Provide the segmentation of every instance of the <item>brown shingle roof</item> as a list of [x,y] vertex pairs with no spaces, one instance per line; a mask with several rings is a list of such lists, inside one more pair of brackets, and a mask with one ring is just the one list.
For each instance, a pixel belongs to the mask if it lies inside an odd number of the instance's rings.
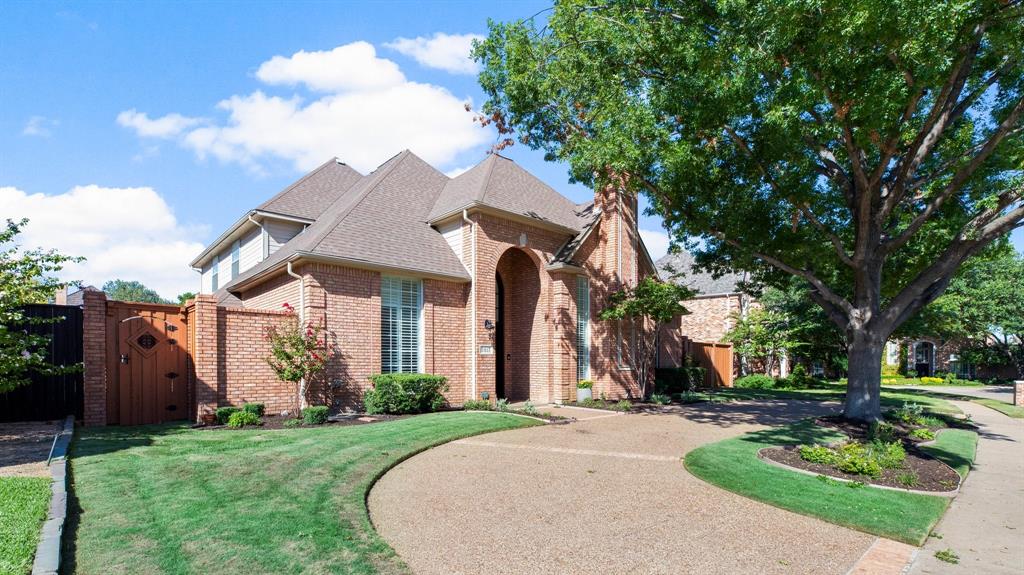
[[546,222],[577,231],[581,230],[591,221],[579,214],[581,208],[508,158],[492,153],[486,159],[469,170],[448,181],[426,219],[433,221],[474,205],[483,205]]
[[363,175],[336,158],[326,162],[270,199],[259,206],[257,210],[314,220],[338,199],[340,195],[362,179]]
[[350,188],[347,192],[339,197],[304,231],[285,244],[267,259],[241,275],[225,287],[229,290],[277,266],[297,255],[316,256],[459,279],[469,280],[468,273],[441,235],[427,224],[426,216],[448,178],[409,151],[405,151],[390,159]]
[[718,295],[739,292],[739,283],[743,280],[743,273],[735,273],[727,274],[717,277],[709,273],[694,268],[695,260],[689,252],[681,251],[680,252],[667,254],[658,260],[656,265],[661,278],[666,281],[671,281],[694,290],[700,295]]

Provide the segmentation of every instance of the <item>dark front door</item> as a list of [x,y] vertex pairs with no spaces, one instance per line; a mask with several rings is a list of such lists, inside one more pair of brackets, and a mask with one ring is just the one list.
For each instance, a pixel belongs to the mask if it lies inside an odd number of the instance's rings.
[[504,287],[500,275],[496,273],[495,280],[496,285],[495,296],[495,324],[494,335],[495,339],[494,343],[495,351],[495,394],[497,399],[506,397],[505,386],[505,365],[506,361],[504,327],[504,310],[505,306],[504,297]]
[[929,377],[933,375],[934,345],[929,342],[920,342],[916,345],[915,354],[915,367],[918,377]]

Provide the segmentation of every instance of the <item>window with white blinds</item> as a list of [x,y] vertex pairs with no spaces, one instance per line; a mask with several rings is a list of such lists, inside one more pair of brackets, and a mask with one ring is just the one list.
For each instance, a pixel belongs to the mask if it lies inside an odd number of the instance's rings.
[[577,348],[578,352],[577,359],[577,372],[579,380],[589,379],[590,347],[589,341],[590,315],[590,296],[588,280],[585,276],[577,276]]
[[421,371],[421,313],[422,301],[421,282],[417,280],[384,276],[381,283],[381,369],[383,373],[405,372],[412,373]]

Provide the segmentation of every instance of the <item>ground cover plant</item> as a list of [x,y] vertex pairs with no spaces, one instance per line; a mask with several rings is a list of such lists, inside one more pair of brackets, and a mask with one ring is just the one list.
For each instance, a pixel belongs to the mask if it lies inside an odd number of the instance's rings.
[[27,477],[0,477],[0,574],[22,574],[31,572],[32,563],[42,524],[46,517],[51,495],[49,478]]
[[[697,477],[729,491],[788,510],[859,530],[916,545],[922,544],[949,505],[949,498],[901,491],[877,489],[861,482],[843,483],[824,476],[817,477],[772,465],[757,458],[761,449],[791,445],[824,445],[842,441],[846,438],[839,430],[820,426],[811,421],[803,421],[795,424],[754,432],[703,446],[688,453],[685,459],[686,468]],[[960,430],[949,430],[940,435],[940,440],[948,434],[949,442],[937,441],[928,453],[964,473],[974,457],[975,434]]]
[[137,573],[391,573],[407,571],[388,545],[372,530],[364,499],[373,482],[396,462],[434,445],[475,434],[540,424],[528,419],[501,414],[445,412],[358,426],[301,427],[283,430],[192,430],[183,424],[132,428],[86,428],[73,440],[71,465],[76,503],[72,508],[70,570],[80,574]]
[[628,412],[632,410],[634,406],[632,401],[624,399],[625,400],[614,401],[603,398],[593,399],[595,398],[587,398],[582,401],[569,403],[566,405],[595,409],[600,409],[623,412]]

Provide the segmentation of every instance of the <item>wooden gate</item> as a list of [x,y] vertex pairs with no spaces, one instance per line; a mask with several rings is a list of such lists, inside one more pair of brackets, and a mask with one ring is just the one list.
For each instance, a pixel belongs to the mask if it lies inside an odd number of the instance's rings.
[[705,386],[712,387],[722,386],[727,387],[732,387],[733,377],[733,352],[732,345],[727,343],[703,342],[688,341],[690,356],[694,358],[698,364],[706,369]]
[[109,424],[132,425],[159,423],[187,418],[187,333],[185,319],[178,306],[170,305],[108,301],[107,306],[107,418]]

